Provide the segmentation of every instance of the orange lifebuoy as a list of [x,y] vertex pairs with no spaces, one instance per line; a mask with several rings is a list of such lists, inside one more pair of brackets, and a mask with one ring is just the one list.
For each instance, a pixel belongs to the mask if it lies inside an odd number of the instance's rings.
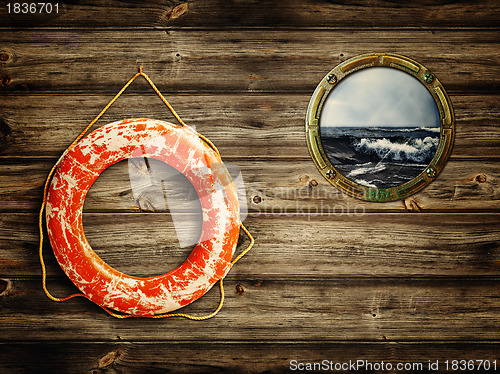
[[[235,186],[219,155],[191,128],[149,119],[129,119],[105,125],[92,132],[63,155],[54,174],[47,194],[46,217],[48,233],[56,259],[66,274],[88,299],[103,307],[138,316],[151,316],[175,310],[190,303],[205,294],[216,282],[224,277],[230,269],[239,234],[240,221],[238,200]],[[154,277],[134,277],[119,272],[104,262],[92,249],[85,236],[82,220],[82,209],[87,192],[103,170],[115,163],[131,157],[150,157],[165,162],[186,176],[196,189],[202,207],[203,223],[200,240],[184,263],[168,273]]]

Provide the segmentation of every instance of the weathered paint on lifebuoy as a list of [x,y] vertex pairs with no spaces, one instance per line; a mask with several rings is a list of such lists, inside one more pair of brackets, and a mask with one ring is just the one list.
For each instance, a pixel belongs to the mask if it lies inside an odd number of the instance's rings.
[[[217,153],[201,139],[193,129],[151,119],[129,119],[105,125],[92,132],[64,154],[59,162],[48,191],[46,215],[48,233],[56,259],[71,281],[91,300],[101,306],[134,315],[153,315],[172,311],[188,304],[204,295],[217,281],[225,276],[231,267],[231,260],[238,240],[240,223],[238,199],[235,187],[228,172]],[[93,251],[84,234],[82,219],[82,210],[86,194],[101,172],[114,163],[130,157],[149,157],[163,161],[185,175],[193,185],[200,199],[203,217],[202,233],[199,241],[185,262],[177,268],[163,275],[152,277],[135,277],[124,274],[110,267]]]

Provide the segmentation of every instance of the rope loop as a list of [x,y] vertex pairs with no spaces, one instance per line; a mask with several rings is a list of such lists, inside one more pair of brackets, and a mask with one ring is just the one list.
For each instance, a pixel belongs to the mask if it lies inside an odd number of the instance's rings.
[[[110,107],[130,85],[139,76],[143,76],[153,89],[165,104],[177,120],[182,126],[186,125],[149,77],[143,71],[143,66],[141,65],[138,72],[129,80],[100,112],[74,140],[63,153],[61,157],[50,170],[44,185],[42,205],[39,214],[39,256],[42,272],[42,288],[47,297],[56,302],[63,302],[71,299],[75,297],[83,297],[88,299],[87,296],[81,293],[76,293],[63,298],[59,298],[52,295],[47,288],[46,283],[47,277],[46,268],[43,256],[43,214],[46,207],[48,188],[53,175],[57,167],[63,156],[77,144]],[[153,315],[145,317],[154,319],[176,317],[182,317],[187,319],[200,321],[214,317],[222,308],[224,301],[224,295],[223,278],[219,279],[220,291],[220,301],[218,307],[211,313],[204,316],[194,316],[182,313],[173,313]],[[241,222],[240,226],[251,241],[247,248],[240,253],[231,263],[232,266],[251,249],[255,242],[253,236]],[[118,314],[105,307],[101,306],[107,313],[116,318],[122,319],[139,316],[124,314]],[[220,153],[212,142],[204,136],[199,133],[199,137],[207,143],[220,157]]]

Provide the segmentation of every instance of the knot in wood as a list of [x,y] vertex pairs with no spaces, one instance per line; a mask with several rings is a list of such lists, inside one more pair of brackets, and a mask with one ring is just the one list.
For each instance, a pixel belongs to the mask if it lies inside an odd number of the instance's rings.
[[235,289],[236,294],[241,295],[242,295],[246,292],[245,291],[241,284],[236,284]]

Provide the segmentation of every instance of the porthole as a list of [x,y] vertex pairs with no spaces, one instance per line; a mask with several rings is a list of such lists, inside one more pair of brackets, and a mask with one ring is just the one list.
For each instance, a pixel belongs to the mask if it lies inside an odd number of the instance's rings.
[[421,190],[435,179],[444,166],[451,152],[455,131],[453,109],[447,93],[435,75],[419,63],[403,56],[393,54],[375,53],[357,56],[342,63],[329,72],[318,85],[309,103],[306,120],[306,135],[309,151],[318,169],[328,182],[350,196],[369,201],[391,201],[405,198]]

